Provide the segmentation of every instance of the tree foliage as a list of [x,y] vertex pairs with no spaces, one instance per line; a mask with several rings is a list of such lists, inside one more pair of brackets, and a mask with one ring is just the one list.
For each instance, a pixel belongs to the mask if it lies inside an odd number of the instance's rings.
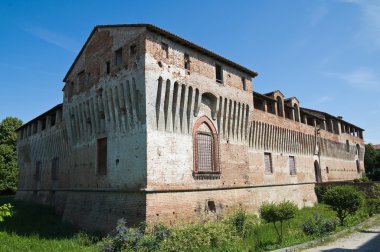
[[[279,203],[267,203],[267,202],[262,205],[259,210],[260,214],[260,217],[267,222],[272,223],[273,223],[280,242],[284,241],[283,240],[283,222],[290,219],[294,218],[296,213],[298,209],[296,205],[292,202],[288,201],[283,201]],[[278,222],[280,225],[280,227],[277,226]]]
[[324,196],[324,202],[329,205],[336,212],[338,217],[340,221],[340,225],[343,226],[345,218],[350,214],[352,215],[362,206],[363,202],[363,197],[362,193],[358,191],[355,187],[351,186],[343,185],[341,186],[336,186],[328,189]]
[[0,193],[13,193],[16,191],[18,170],[17,161],[16,146],[17,138],[16,129],[22,125],[22,121],[20,119],[12,117],[6,117],[0,124]]

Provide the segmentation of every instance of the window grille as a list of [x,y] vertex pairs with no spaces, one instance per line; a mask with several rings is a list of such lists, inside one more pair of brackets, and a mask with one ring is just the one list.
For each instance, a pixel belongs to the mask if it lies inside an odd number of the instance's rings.
[[289,163],[290,175],[296,175],[296,171],[295,158],[294,156],[289,156]]
[[198,160],[198,171],[201,172],[210,172],[214,171],[213,153],[214,149],[213,143],[213,139],[211,134],[207,132],[198,131],[197,134]]
[[272,162],[271,157],[271,153],[264,153],[264,159],[265,169],[265,173],[271,173],[269,174],[273,173]]

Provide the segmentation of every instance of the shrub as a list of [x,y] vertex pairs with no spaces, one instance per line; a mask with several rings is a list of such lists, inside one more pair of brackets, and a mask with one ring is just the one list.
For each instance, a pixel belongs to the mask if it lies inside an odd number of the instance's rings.
[[325,200],[323,199],[326,192],[330,187],[331,189],[331,186],[324,186],[316,185],[314,189],[317,197],[318,202],[321,203]]
[[367,199],[366,200],[366,209],[368,213],[369,216],[372,216],[373,214],[380,213],[380,184],[375,184],[370,188]]
[[336,230],[336,227],[337,223],[336,219],[327,220],[316,212],[313,217],[315,217],[308,220],[303,224],[301,226],[302,229],[305,234],[311,236],[316,236],[320,237],[332,232]]
[[247,219],[247,215],[245,210],[241,208],[239,208],[231,217],[231,221],[237,233],[242,237],[244,237],[245,233],[245,224]]
[[212,223],[201,224],[195,225],[189,225],[180,229],[172,230],[171,236],[166,239],[161,243],[159,251],[208,251],[220,247],[227,246],[236,242],[241,239],[230,224],[223,222],[214,222]]
[[[260,214],[260,217],[267,222],[273,223],[280,242],[284,241],[283,240],[283,222],[290,219],[294,218],[295,216],[296,211],[298,210],[296,206],[293,202],[288,201],[284,201],[280,203],[265,203],[261,206],[259,210]],[[277,222],[279,222],[281,227],[277,227]]]
[[352,215],[362,206],[363,200],[363,196],[356,188],[352,186],[343,185],[341,186],[336,186],[328,189],[324,196],[324,202],[329,205],[336,212],[338,217],[340,221],[340,225],[343,226],[345,218],[350,214]]
[[5,204],[1,206],[0,207],[0,222],[3,222],[4,220],[4,218],[12,216],[12,210],[13,206],[10,204]]

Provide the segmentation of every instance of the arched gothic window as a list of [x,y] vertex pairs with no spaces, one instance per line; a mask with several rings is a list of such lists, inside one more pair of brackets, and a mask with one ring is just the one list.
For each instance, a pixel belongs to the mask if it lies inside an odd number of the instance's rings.
[[280,96],[278,96],[277,99],[277,106],[278,116],[281,116],[282,118],[283,114],[283,109],[282,100]]
[[203,116],[196,121],[193,130],[193,138],[194,160],[194,175],[209,174],[220,174],[219,157],[219,144],[218,135],[215,127],[210,119],[205,116]]

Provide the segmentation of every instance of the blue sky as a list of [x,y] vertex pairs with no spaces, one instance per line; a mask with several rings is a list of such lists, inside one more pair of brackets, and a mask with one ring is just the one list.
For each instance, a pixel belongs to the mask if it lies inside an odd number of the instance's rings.
[[62,80],[74,59],[94,26],[100,24],[135,23],[152,23],[260,73],[254,80],[254,90],[262,93],[279,89],[288,97],[295,96],[300,100],[301,106],[324,111],[336,116],[341,115],[344,119],[365,129],[365,142],[380,143],[380,0],[312,0],[212,1],[126,1],[70,1],[23,1],[1,0],[0,5],[0,120],[7,116],[16,116],[26,122],[62,101]]

